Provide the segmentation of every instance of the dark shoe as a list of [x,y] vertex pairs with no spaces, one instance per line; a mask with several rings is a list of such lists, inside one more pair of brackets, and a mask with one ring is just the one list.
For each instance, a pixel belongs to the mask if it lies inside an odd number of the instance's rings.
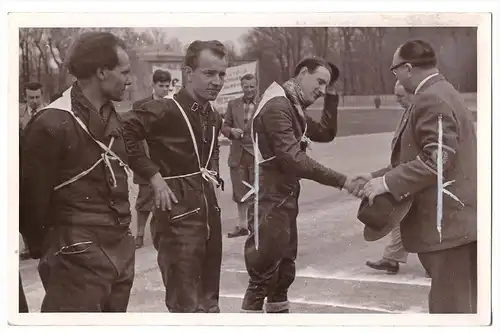
[[387,273],[392,274],[397,274],[399,270],[399,263],[395,261],[392,261],[384,258],[376,262],[367,261],[366,264],[369,267],[378,270],[385,270]]
[[135,245],[136,249],[142,248],[144,244],[143,241],[143,236],[136,236],[135,239]]
[[244,236],[248,235],[249,233],[248,229],[244,228],[238,228],[238,229],[230,233],[228,233],[228,238],[232,238]]

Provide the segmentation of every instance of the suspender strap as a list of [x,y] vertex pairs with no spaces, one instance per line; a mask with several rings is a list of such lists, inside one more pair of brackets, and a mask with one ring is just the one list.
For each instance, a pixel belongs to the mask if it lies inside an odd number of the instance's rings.
[[53,108],[68,112],[76,121],[80,126],[91,138],[104,152],[99,160],[86,170],[66,181],[54,187],[55,191],[80,179],[91,172],[94,169],[102,162],[103,162],[110,172],[113,180],[113,187],[117,186],[116,178],[110,160],[117,160],[119,164],[126,171],[127,176],[131,176],[131,171],[127,164],[120,159],[118,155],[114,153],[111,149],[114,142],[114,137],[111,138],[109,146],[106,145],[93,137],[87,127],[80,118],[77,117],[71,109],[71,94],[72,87],[65,91],[61,97],[43,109]]
[[183,178],[201,174],[204,179],[211,182],[216,186],[219,186],[219,183],[217,179],[217,172],[208,169],[208,165],[212,156],[216,138],[215,137],[215,127],[212,127],[212,136],[209,154],[206,163],[203,167],[201,163],[201,158],[198,149],[197,143],[192,126],[185,112],[180,104],[173,97],[172,99],[178,107],[185,121],[189,131],[192,141],[194,149],[197,159],[199,171],[192,173],[180,175],[176,176],[164,177],[164,179],[172,179]]

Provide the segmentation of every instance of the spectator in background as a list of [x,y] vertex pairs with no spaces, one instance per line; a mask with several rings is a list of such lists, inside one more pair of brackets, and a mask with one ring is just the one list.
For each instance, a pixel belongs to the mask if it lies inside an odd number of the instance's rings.
[[182,87],[178,86],[179,79],[177,78],[173,78],[172,81],[171,88],[169,90],[169,95],[172,96],[177,93],[180,89]]
[[[405,249],[402,242],[400,228],[399,224],[392,230],[391,235],[390,242],[385,248],[382,259],[376,262],[368,261],[367,260],[366,265],[373,269],[385,271],[391,274],[397,274],[399,271],[399,263],[407,263],[408,253]],[[396,139],[402,128],[403,124],[406,124],[411,110],[412,99],[412,95],[406,91],[404,87],[397,80],[394,89],[394,93],[398,102],[404,109],[402,114],[391,145],[394,145]]]
[[22,132],[28,123],[36,113],[46,106],[43,100],[43,88],[41,84],[37,82],[31,82],[25,85],[24,92],[26,104],[20,105],[19,112],[20,117],[19,122],[20,129]]
[[[151,220],[150,225],[151,234],[153,234],[154,224],[151,213],[154,203],[154,193],[148,180],[143,179],[135,173],[134,174],[133,182],[139,186],[139,190],[135,206],[137,214],[137,230],[135,238],[135,244],[136,248],[141,248],[144,244],[144,232],[148,219]],[[168,71],[160,70],[156,70],[153,74],[152,78],[153,84],[153,94],[146,97],[133,103],[133,109],[140,109],[142,105],[150,101],[162,99],[168,95],[171,81],[171,75]],[[147,142],[143,140],[143,149],[149,157],[149,150]]]
[[253,186],[254,170],[254,157],[252,141],[250,131],[251,120],[258,104],[257,93],[257,82],[256,77],[252,74],[246,74],[240,80],[243,93],[242,97],[229,101],[227,106],[227,110],[225,114],[223,126],[221,130],[222,134],[231,140],[228,162],[233,191],[233,200],[236,202],[238,210],[238,222],[232,231],[227,234],[229,238],[244,236],[249,234],[247,227],[247,222],[246,215],[249,201],[252,200],[252,196],[245,198],[242,197],[247,193],[249,188],[242,183],[245,181]]

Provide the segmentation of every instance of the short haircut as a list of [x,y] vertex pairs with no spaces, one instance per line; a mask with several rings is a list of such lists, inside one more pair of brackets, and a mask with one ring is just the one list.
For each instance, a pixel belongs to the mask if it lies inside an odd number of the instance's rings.
[[308,69],[309,73],[313,73],[319,67],[324,67],[328,69],[330,73],[331,77],[330,82],[335,82],[338,78],[340,73],[338,68],[333,63],[329,62],[322,58],[318,57],[307,57],[298,63],[294,71],[294,78],[298,75],[303,67],[305,67]]
[[162,70],[158,69],[153,74],[152,80],[155,85],[158,82],[171,82],[171,74],[167,71]]
[[216,40],[204,41],[196,40],[190,44],[186,52],[184,60],[184,65],[193,69],[194,71],[198,66],[198,62],[199,56],[202,51],[207,49],[212,51],[216,55],[221,58],[225,57],[226,53],[226,49],[224,45],[220,41]]
[[255,75],[251,73],[247,73],[249,74],[246,74],[240,78],[240,80],[241,82],[245,80],[251,80],[256,79]]
[[399,54],[400,58],[409,63],[414,67],[429,68],[435,67],[437,64],[437,59],[434,51],[430,43],[426,42],[422,40],[413,40],[406,42],[401,46],[399,50]]
[[68,63],[69,72],[78,79],[86,79],[92,77],[99,68],[106,68],[111,70],[115,68],[119,63],[117,52],[118,47],[125,49],[125,43],[111,33],[105,32],[86,32],[79,36],[72,46],[70,52]]
[[25,85],[25,90],[35,91],[38,90],[42,90],[43,86],[38,82],[30,82]]

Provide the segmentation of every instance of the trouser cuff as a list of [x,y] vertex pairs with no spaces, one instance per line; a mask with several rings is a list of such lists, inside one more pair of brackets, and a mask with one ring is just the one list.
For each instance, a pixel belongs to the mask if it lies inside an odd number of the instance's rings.
[[289,301],[284,301],[282,302],[277,302],[267,303],[265,304],[265,308],[267,313],[285,313],[289,312],[289,309],[290,305]]
[[264,313],[264,311],[262,310],[252,310],[240,309],[240,313]]
[[407,258],[400,257],[396,257],[398,258],[388,255],[383,255],[383,259],[385,259],[400,263],[405,263],[407,262]]

